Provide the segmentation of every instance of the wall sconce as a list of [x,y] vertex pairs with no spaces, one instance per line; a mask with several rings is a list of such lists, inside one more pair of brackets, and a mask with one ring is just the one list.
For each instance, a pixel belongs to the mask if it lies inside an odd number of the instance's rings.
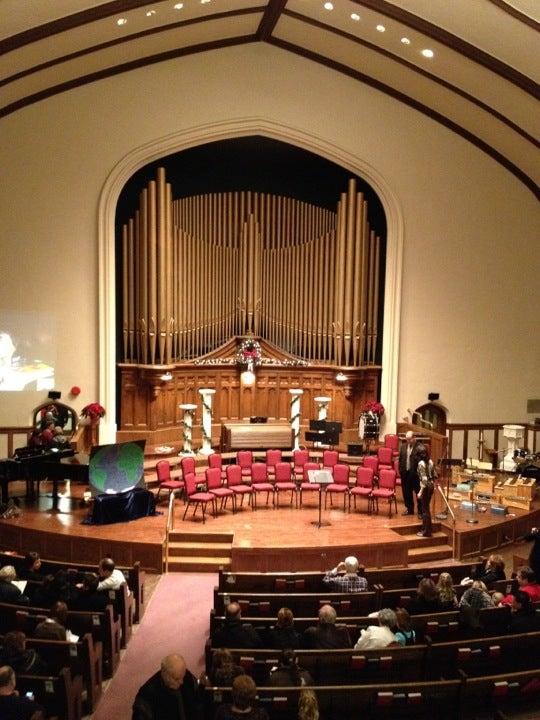
[[173,377],[172,373],[169,371],[167,372],[166,372],[160,376],[160,380],[164,382],[168,382],[172,381]]
[[347,381],[347,376],[341,371],[337,373],[335,377],[335,380],[340,383],[343,383]]

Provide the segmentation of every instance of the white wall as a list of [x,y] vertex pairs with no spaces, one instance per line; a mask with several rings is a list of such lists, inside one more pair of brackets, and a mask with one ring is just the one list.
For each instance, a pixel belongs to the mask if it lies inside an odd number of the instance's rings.
[[[2,171],[0,198],[0,318],[3,309],[45,307],[57,320],[59,329],[56,387],[65,393],[76,383],[83,391],[75,407],[98,399],[98,251],[97,208],[104,185],[117,164],[136,149],[200,125],[252,117],[283,124],[336,147],[336,152],[357,160],[356,168],[371,167],[394,197],[404,225],[403,272],[397,415],[424,401],[429,391],[439,392],[452,421],[526,420],[525,399],[539,396],[540,351],[537,290],[540,267],[539,210],[534,196],[502,167],[461,138],[423,116],[376,91],[279,49],[260,44],[214,51],[145,68],[65,93],[20,111],[0,121],[0,160]],[[18,395],[3,393],[0,399],[0,426],[28,423],[30,409]]]

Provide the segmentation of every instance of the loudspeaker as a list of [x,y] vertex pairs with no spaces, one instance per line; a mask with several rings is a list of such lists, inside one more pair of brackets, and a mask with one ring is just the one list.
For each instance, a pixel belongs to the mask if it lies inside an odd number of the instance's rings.
[[434,401],[439,400],[440,394],[438,393],[429,393],[428,396],[428,400],[430,401]]
[[350,456],[361,456],[363,453],[363,445],[361,444],[348,444],[347,449],[347,454]]
[[52,400],[59,400],[61,397],[61,392],[59,391],[50,390],[48,394],[48,398]]

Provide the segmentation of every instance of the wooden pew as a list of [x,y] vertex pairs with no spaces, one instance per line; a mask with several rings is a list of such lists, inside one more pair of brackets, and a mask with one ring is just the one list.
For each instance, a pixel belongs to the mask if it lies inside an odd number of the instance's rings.
[[[50,640],[34,638],[27,638],[26,646],[35,650],[51,670],[58,674],[63,667],[69,667],[72,678],[81,675],[86,698],[84,705],[86,712],[90,713],[94,710],[102,692],[102,646],[101,642],[94,643],[91,633],[87,633],[76,643],[65,641]],[[3,641],[3,636],[0,636],[0,645]]]
[[[68,611],[67,624],[70,630],[81,638],[87,633],[91,634],[95,644],[99,642],[102,644],[103,676],[107,678],[113,675],[118,665],[120,658],[120,644],[121,630],[119,620],[114,619],[112,606],[108,605],[104,612],[99,613],[76,611]],[[36,625],[48,614],[48,610],[43,608],[34,608],[0,603],[0,633],[4,634],[12,630],[21,630],[29,637],[33,635]]]
[[[270,573],[236,572],[220,570],[218,587],[220,592],[236,591],[234,592],[272,592],[276,590],[280,592],[319,592],[327,587],[321,582],[325,573],[315,572]],[[482,566],[481,562],[462,565],[442,565],[431,568],[406,568],[366,569],[364,573],[371,589],[374,585],[382,585],[386,588],[399,588],[416,587],[423,577],[431,577],[436,581],[441,572],[449,572],[456,583],[460,582],[463,578],[471,576],[475,569]]]
[[227,593],[219,592],[217,586],[214,590],[214,609],[222,615],[229,602],[235,601],[239,603],[243,614],[252,616],[277,614],[280,608],[287,607],[295,614],[306,616],[316,614],[322,605],[329,604],[335,608],[338,615],[365,615],[380,608],[380,594],[377,590],[357,593],[321,592],[317,594],[309,593],[252,593],[231,591]]
[[[138,561],[129,567],[125,566],[116,566],[122,571],[126,578],[127,584],[133,595],[135,606],[133,614],[133,622],[138,623],[144,614],[145,608],[145,595],[144,591],[145,573],[141,568],[140,562]],[[43,559],[41,558],[43,574],[51,574],[55,575],[59,570],[73,570],[80,573],[97,572],[97,565],[74,563]],[[18,572],[23,565],[24,559],[23,556],[13,552],[4,551],[0,553],[0,567],[9,564],[13,565]]]
[[[376,650],[354,650],[350,649],[328,650],[296,650],[299,666],[310,673],[315,683],[329,685],[371,684],[392,679],[403,681],[424,680],[426,671],[426,660],[429,656],[429,647],[426,643],[407,647],[392,647]],[[240,649],[230,649],[237,664],[241,665],[247,673],[251,675],[258,686],[268,684],[271,668],[278,665],[281,654],[280,650]],[[212,649],[207,641],[205,652],[208,673],[212,663]]]
[[18,691],[22,694],[29,692],[33,693],[35,701],[45,708],[47,719],[59,718],[57,720],[79,720],[82,716],[82,680],[80,676],[73,677],[68,667],[61,669],[57,676],[47,676],[17,675],[16,681]]
[[465,679],[462,694],[462,703],[471,713],[489,710],[494,712],[498,710],[515,713],[520,711],[524,714],[519,716],[533,719],[540,717],[540,668],[510,673],[498,674],[474,678],[464,675]]
[[[327,720],[348,720],[354,718],[365,720],[392,720],[405,719],[424,720],[455,720],[463,717],[460,713],[460,696],[462,683],[458,680],[424,683],[389,683],[383,684],[332,686],[327,685],[308,688],[317,694],[321,717]],[[258,687],[258,706],[266,708],[272,720],[296,720],[298,713],[298,704],[299,694],[307,688],[293,687]],[[221,702],[231,702],[230,688],[205,688],[205,717],[209,720],[214,717],[215,709]]]

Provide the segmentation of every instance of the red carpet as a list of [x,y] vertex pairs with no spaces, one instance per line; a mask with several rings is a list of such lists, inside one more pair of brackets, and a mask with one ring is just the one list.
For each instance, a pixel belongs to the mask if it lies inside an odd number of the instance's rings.
[[131,720],[131,707],[138,688],[159,668],[162,657],[175,652],[184,656],[189,670],[197,677],[204,668],[204,644],[208,636],[210,610],[213,603],[213,589],[217,582],[217,574],[178,574],[172,573],[161,577],[151,598],[142,622],[135,630],[117,671],[109,685],[92,717],[96,720]]

